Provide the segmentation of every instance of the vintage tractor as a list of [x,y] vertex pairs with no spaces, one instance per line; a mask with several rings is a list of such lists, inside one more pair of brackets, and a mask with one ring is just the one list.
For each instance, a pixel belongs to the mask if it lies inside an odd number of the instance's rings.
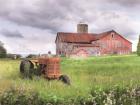
[[60,80],[64,83],[70,85],[70,80],[68,76],[66,75],[62,75],[60,71],[60,58],[56,57],[51,57],[53,58],[44,57],[46,58],[40,58],[33,60],[28,60],[26,59],[21,61],[20,67],[20,71],[24,78],[28,78],[32,79],[32,76],[35,75],[39,76],[43,75],[45,79],[46,78],[48,80],[53,80],[55,79]]

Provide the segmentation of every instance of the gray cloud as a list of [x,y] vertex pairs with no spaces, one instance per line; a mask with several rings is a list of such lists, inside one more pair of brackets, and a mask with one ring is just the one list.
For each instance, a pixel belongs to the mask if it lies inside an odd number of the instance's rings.
[[[1,5],[0,16],[16,23],[22,25],[40,28],[41,29],[48,29],[52,31],[52,32],[56,32],[61,30],[65,30],[65,25],[69,23],[70,22],[78,23],[82,19],[90,23],[94,23],[93,24],[100,18],[107,22],[106,19],[119,18],[118,16],[120,16],[118,14],[110,12],[111,11],[105,12],[103,11],[105,10],[98,10],[98,7],[95,5],[101,3],[101,0],[97,1],[98,0],[91,1],[93,0],[89,0],[88,2],[85,0],[76,1],[74,0],[43,0],[41,1],[37,0],[33,1],[23,0],[20,1],[16,0],[11,0],[14,2],[12,2],[9,0],[1,1],[3,0],[1,0],[0,7]],[[104,3],[108,3],[108,4],[112,3],[116,3],[120,4],[124,3],[124,4],[128,3],[132,4],[138,4],[139,1],[137,0],[104,0]],[[105,4],[97,6],[101,7]],[[106,18],[104,17],[107,16]]]
[[[2,2],[0,6],[4,8],[0,11],[1,18],[2,17],[3,17],[18,24],[34,27],[40,28],[43,29],[49,29],[54,31],[58,31],[64,23],[66,23],[68,19],[67,18],[68,13],[73,9],[73,7],[71,1],[67,0],[57,1],[53,0],[49,0],[35,1],[37,2],[32,1],[31,4],[32,5],[27,5],[26,2],[20,3],[16,0],[12,0],[15,1],[13,5],[9,3],[11,1],[9,0],[4,1],[6,2]],[[24,0],[22,1],[26,1],[28,0]]]
[[16,30],[17,31],[11,31],[6,29],[2,29],[4,30],[1,30],[1,34],[6,37],[9,38],[24,38],[24,37],[20,32]]
[[[61,31],[75,31],[76,24],[82,20],[83,21],[89,24],[90,32],[97,33],[98,33],[114,29],[115,30],[129,39],[134,39],[136,34],[138,33],[137,27],[138,27],[136,23],[135,24],[134,19],[135,18],[131,17],[131,13],[133,13],[137,16],[138,12],[139,14],[138,7],[140,4],[140,0],[87,0],[35,0],[0,0],[0,18],[3,18],[15,24],[18,24],[18,26],[29,27],[41,30],[45,30],[47,31],[45,35],[43,36],[39,33],[35,36],[37,37],[31,37],[31,39],[26,39],[30,45],[29,49],[33,48],[31,43],[37,43],[32,40],[38,40],[37,44],[39,44],[38,48],[45,43],[41,43],[43,38],[39,38],[40,36],[44,37],[43,39],[46,44],[46,45],[50,43],[51,43],[50,47],[51,48],[56,36],[56,32]],[[22,37],[28,38],[27,34],[22,35],[19,31],[10,32],[6,30],[5,32],[2,32],[5,37],[11,37],[24,38]],[[133,12],[132,10],[131,6],[132,8],[133,6]],[[47,45],[45,48],[47,49]],[[30,36],[32,32],[31,31]],[[47,35],[50,34],[52,35]],[[35,38],[37,39],[32,39]]]
[[[125,6],[137,6],[140,5],[140,0],[103,0],[111,3],[113,3]],[[135,7],[131,7],[133,8]]]
[[[58,31],[65,31],[67,23],[73,23],[76,25],[79,21],[84,20],[89,23],[95,25],[99,28],[97,30],[103,31],[112,29],[116,29],[124,34],[132,33],[136,33],[131,22],[125,17],[128,14],[122,14],[117,11],[105,10],[99,10],[98,8],[103,6],[105,4],[104,3],[112,5],[112,3],[121,5],[125,4],[128,5],[130,4],[135,5],[139,4],[140,1],[138,0],[102,0],[104,1],[98,0],[100,1],[94,0],[95,1],[89,0],[88,2],[85,0],[76,1],[74,0],[43,0],[41,1],[37,0],[33,1],[23,0],[20,1],[16,0],[12,0],[14,2],[11,2],[11,0],[5,0],[7,1],[1,1],[1,5],[0,16],[4,18],[14,22],[21,25],[39,28],[42,29],[47,29],[51,30],[51,32],[55,33]],[[102,1],[103,3],[104,4],[100,5],[99,5]]]

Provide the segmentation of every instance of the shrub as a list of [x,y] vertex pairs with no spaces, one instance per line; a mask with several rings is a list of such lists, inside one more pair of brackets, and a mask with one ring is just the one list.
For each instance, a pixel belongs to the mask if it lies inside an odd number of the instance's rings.
[[0,105],[139,105],[140,101],[140,88],[135,88],[137,89],[131,88],[132,89],[126,88],[115,87],[111,89],[106,89],[102,90],[98,89],[92,89],[90,95],[85,97],[81,96],[76,97],[78,98],[69,97],[61,98],[63,97],[58,97],[54,95],[48,95],[46,98],[40,97],[41,96],[38,92],[29,90],[27,91],[20,89],[22,90],[18,90],[11,88],[10,90],[3,92],[0,96]]
[[139,41],[137,47],[137,55],[140,56],[140,35],[139,37]]
[[11,53],[7,54],[7,58],[14,59],[20,59],[22,56],[19,54],[9,54]]
[[30,54],[25,57],[27,58],[36,58],[38,56],[34,54]]
[[39,96],[40,95],[36,92],[32,91],[29,92],[24,90],[16,90],[11,88],[11,89],[8,90],[4,92],[0,95],[0,105],[47,105],[42,103],[44,103]]
[[7,53],[6,54],[6,49],[2,46],[0,44],[0,58],[5,58]]
[[93,100],[93,104],[106,105],[139,105],[140,103],[140,88],[132,89],[134,88],[130,89],[126,88],[114,87],[116,88],[113,88],[109,90],[109,89],[101,91],[93,90],[91,92],[92,97],[94,97]]

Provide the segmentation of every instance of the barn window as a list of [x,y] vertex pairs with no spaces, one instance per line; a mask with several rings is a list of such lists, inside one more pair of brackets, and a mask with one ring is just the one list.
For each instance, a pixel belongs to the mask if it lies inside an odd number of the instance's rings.
[[112,34],[112,38],[114,38],[114,34]]
[[112,38],[114,38],[114,33],[111,33]]
[[59,51],[60,56],[61,55],[61,51]]

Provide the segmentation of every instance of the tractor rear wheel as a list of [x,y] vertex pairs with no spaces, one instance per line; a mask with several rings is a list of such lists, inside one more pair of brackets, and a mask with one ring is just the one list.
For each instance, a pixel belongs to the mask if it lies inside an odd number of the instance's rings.
[[68,85],[72,84],[70,82],[70,78],[66,75],[61,75],[59,78],[59,80]]
[[28,78],[32,79],[33,70],[34,68],[34,64],[29,60],[23,60],[22,62],[21,60],[20,69],[20,73],[22,74],[24,78]]

